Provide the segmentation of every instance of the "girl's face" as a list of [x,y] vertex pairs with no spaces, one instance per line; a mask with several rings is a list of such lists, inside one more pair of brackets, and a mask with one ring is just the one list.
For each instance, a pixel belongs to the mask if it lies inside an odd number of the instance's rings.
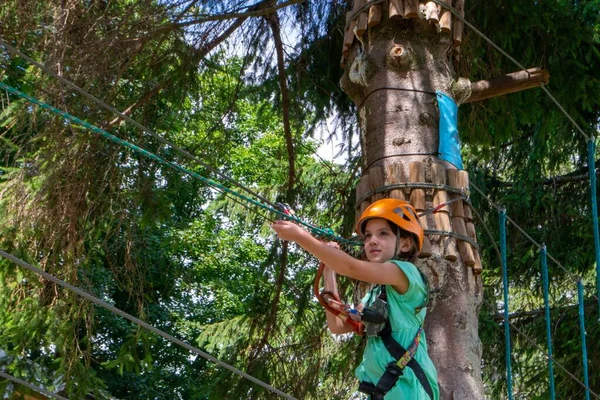
[[383,263],[389,261],[396,255],[398,251],[410,251],[412,244],[412,239],[408,237],[406,238],[400,238],[398,249],[396,248],[397,238],[393,232],[387,220],[378,218],[368,220],[365,229],[365,241],[364,245],[366,256],[369,261]]

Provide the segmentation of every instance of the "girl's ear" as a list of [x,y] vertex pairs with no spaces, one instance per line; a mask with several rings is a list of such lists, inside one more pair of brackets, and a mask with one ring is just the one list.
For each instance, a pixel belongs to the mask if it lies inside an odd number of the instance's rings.
[[409,253],[412,249],[414,246],[414,242],[412,238],[410,237],[401,237],[399,243],[399,250],[398,248],[399,253]]

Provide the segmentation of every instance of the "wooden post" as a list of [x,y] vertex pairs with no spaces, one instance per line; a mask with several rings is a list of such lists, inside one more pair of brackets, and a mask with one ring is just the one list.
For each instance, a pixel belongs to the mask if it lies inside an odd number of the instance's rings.
[[[446,205],[433,214],[437,230],[449,232],[452,230],[449,213],[450,207]],[[445,259],[453,262],[457,260],[457,254],[455,246],[455,241],[449,236],[439,238],[442,246],[444,257]],[[432,183],[446,185],[446,169],[444,165],[440,163],[434,163],[432,166]],[[433,206],[436,207],[447,202],[448,198],[447,191],[434,189]]]
[[[451,203],[452,217],[452,222],[455,232],[463,236],[469,236],[466,228],[463,204],[462,200]],[[464,264],[471,267],[475,267],[475,258],[470,244],[462,240],[458,240],[458,247]],[[467,180],[466,184],[468,184],[468,176],[466,171],[448,170],[448,177],[449,183],[453,188],[465,188],[465,179]],[[454,198],[459,195],[453,195]]]
[[404,0],[404,17],[407,18],[415,18],[419,17],[419,1],[417,0]]
[[544,85],[549,82],[549,75],[548,71],[537,68],[531,68],[526,70],[511,73],[498,77],[487,80],[483,80],[471,83],[471,95],[463,102],[466,103],[485,99]]
[[[425,182],[425,172],[424,163],[416,161],[409,164],[409,179],[411,183],[420,183]],[[423,189],[413,188],[410,193],[410,202],[418,213],[425,211],[425,192]],[[419,257],[423,258],[431,256],[431,246],[429,238],[425,236],[422,250]],[[428,225],[426,216],[422,216],[420,220],[421,225],[424,230],[428,229]]]
[[389,18],[392,19],[398,19],[403,18],[404,14],[404,5],[402,0],[390,0],[389,3]]

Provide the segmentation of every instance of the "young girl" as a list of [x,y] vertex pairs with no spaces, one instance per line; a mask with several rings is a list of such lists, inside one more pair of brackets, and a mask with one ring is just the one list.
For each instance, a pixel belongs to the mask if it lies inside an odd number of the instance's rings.
[[[359,280],[376,284],[356,309],[361,313],[367,308],[380,317],[378,323],[364,321],[367,333],[367,342],[362,361],[355,371],[355,375],[361,381],[359,391],[369,394],[371,400],[419,399],[438,400],[439,392],[435,368],[427,352],[427,345],[423,329],[428,292],[426,282],[413,263],[421,249],[423,242],[423,230],[413,207],[407,202],[395,199],[382,199],[371,204],[362,214],[356,226],[356,232],[364,238],[364,249],[368,261],[358,260],[339,250],[320,241],[299,226],[289,221],[277,221],[271,225],[281,239],[295,242],[325,264],[325,289],[338,295],[335,280],[335,273]],[[333,333],[343,333],[352,332],[350,328],[328,311],[327,316],[328,326]]]

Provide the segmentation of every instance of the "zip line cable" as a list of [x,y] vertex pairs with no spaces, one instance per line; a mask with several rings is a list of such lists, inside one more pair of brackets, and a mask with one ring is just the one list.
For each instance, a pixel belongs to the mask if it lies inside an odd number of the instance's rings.
[[[147,133],[162,143],[170,147],[177,152],[196,162],[208,170],[259,199],[264,203],[274,208],[278,208],[275,204],[246,186],[242,184],[201,160],[189,152],[185,150],[126,115],[73,83],[57,74],[43,64],[37,62],[16,48],[0,38],[0,46],[3,47],[11,53],[18,56],[46,73],[106,110],[129,122],[142,131]],[[273,221],[261,214],[255,211],[257,213],[262,216],[267,220]]]
[[14,55],[17,55],[59,81],[106,110],[115,114],[122,119],[132,124],[143,132],[147,133],[162,143],[167,145],[176,151],[184,155],[189,159],[196,162],[208,170],[238,187],[244,190],[272,207],[276,207],[272,202],[223,173],[204,162],[197,157],[173,143],[119,111],[68,80],[55,73],[43,64],[37,62],[30,57],[4,41],[0,37],[0,45]]
[[88,300],[94,304],[105,309],[130,321],[145,329],[158,335],[169,341],[178,345],[232,372],[257,384],[270,391],[288,399],[295,400],[296,399],[250,375],[234,367],[187,343],[115,307],[79,288],[61,280],[46,272],[0,249],[0,256],[1,256],[26,269],[55,283]]
[[46,396],[60,400],[68,400],[68,399],[60,395],[47,391],[47,390],[29,383],[21,379],[17,378],[13,376],[0,371],[0,377],[2,377],[18,384],[26,387]]
[[[464,18],[456,9],[440,0],[430,0],[449,11],[484,40],[521,69],[526,71],[526,68],[490,39]],[[588,141],[592,140],[582,129],[549,91],[548,89],[541,85],[542,89],[558,107],[574,126],[584,137]]]
[[360,243],[335,235],[331,230],[319,228],[292,215],[287,214],[281,210],[259,202],[224,186],[216,181],[206,178],[199,174],[177,164],[170,162],[151,152],[118,137],[83,120],[24,93],[0,81],[0,88],[5,90],[25,100],[75,123],[80,125],[93,132],[98,134],[115,143],[134,151],[170,168],[186,174],[206,184],[252,204],[260,207],[281,217],[295,222],[306,227],[313,234],[318,237],[324,237],[339,242],[340,244],[359,245]]

